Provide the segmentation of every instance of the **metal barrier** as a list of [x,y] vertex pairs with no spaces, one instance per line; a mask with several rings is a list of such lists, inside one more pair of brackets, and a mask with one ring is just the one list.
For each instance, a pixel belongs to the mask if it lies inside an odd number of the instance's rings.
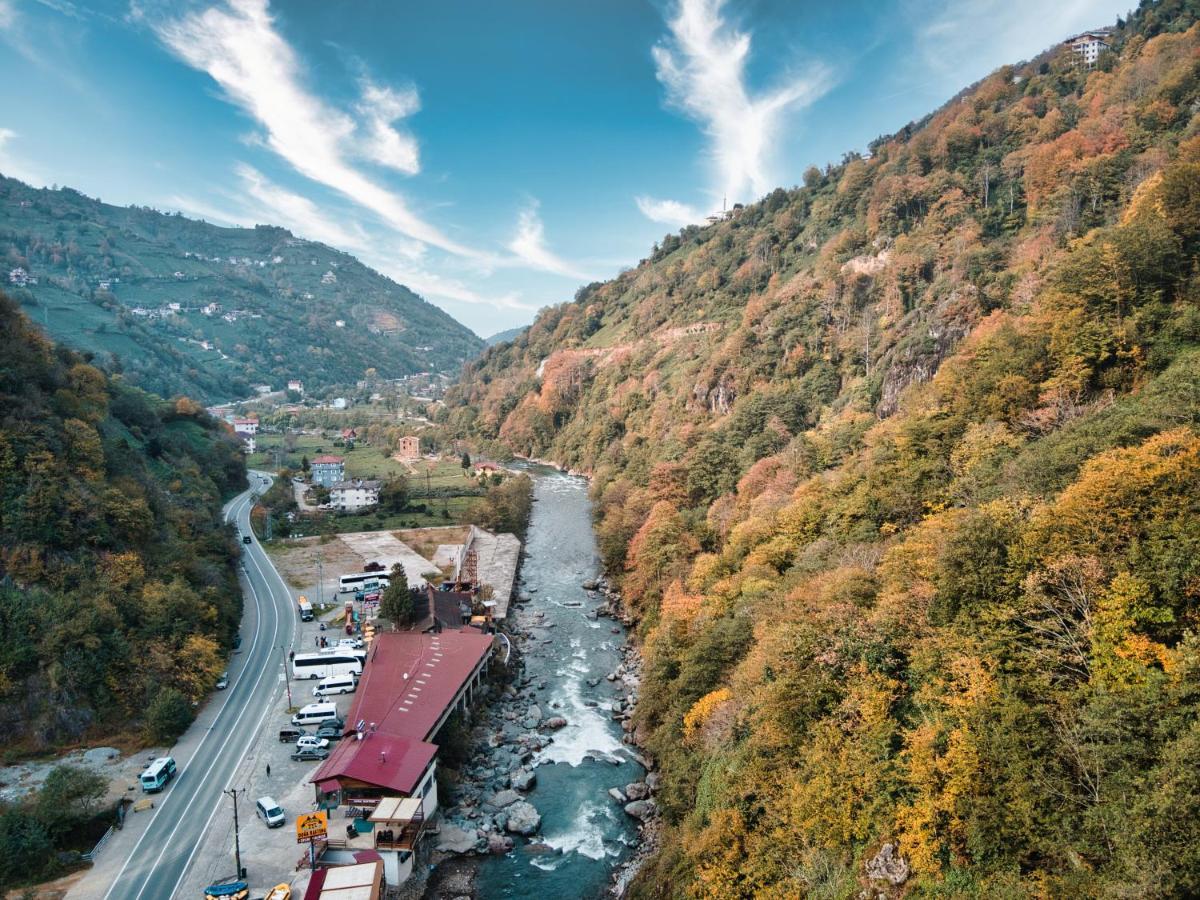
[[115,827],[110,826],[92,849],[92,850],[80,856],[86,862],[93,863],[99,855],[115,831]]

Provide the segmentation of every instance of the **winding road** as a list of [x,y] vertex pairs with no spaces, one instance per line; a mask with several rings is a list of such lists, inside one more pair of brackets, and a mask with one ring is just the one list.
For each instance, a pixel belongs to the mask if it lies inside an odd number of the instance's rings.
[[[215,716],[203,716],[183,735],[173,751],[180,773],[157,798],[150,822],[129,853],[104,896],[105,900],[163,900],[174,896],[218,811],[231,802],[222,792],[227,788],[283,688],[283,648],[293,648],[297,633],[297,620],[291,594],[250,528],[250,512],[256,496],[271,484],[271,477],[262,472],[250,472],[251,487],[227,503],[224,509],[227,522],[236,523],[242,535],[252,535],[250,544],[242,544],[241,579],[245,596],[241,650],[234,655],[230,670],[230,687],[213,701],[221,704]],[[239,801],[240,812],[245,820],[253,819],[252,800]]]

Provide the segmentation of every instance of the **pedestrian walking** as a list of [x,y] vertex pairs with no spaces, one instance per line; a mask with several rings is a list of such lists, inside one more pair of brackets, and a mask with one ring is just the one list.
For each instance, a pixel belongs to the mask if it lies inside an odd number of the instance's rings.
[[289,653],[289,661],[294,661],[295,654],[295,650],[290,650]]
[[270,777],[271,773],[271,768],[269,762],[266,766],[266,773],[267,777]]

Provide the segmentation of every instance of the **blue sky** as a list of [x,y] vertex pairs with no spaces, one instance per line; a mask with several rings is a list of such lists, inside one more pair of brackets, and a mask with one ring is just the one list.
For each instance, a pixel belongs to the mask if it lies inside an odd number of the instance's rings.
[[148,205],[226,224],[272,223],[350,252],[433,301],[482,335],[531,321],[537,308],[569,299],[581,283],[606,278],[637,262],[662,235],[736,201],[750,201],[779,185],[795,185],[809,164],[822,165],[923,115],[999,65],[1030,57],[1077,30],[1111,23],[1133,0],[910,0],[830,3],[813,0],[613,0],[597,3],[533,0],[402,3],[379,0],[209,0],[205,2],[0,0],[0,172],[35,183],[68,185],[112,203]]

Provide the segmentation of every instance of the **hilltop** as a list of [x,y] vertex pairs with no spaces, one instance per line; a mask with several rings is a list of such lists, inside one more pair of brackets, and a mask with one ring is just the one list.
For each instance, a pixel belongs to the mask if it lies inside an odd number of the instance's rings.
[[646,668],[634,735],[660,766],[663,839],[631,890],[642,897],[1179,896],[1200,892],[1195,752],[1200,745],[1200,558],[1196,526],[1200,493],[1200,27],[1192,0],[1161,0],[1118,23],[1093,67],[1064,47],[998,71],[898,133],[727,216],[668,236],[636,267],[540,314],[528,330],[469,363],[438,418],[447,435],[468,436],[488,450],[538,456],[591,473],[600,549],[637,628]]
[[34,320],[56,339],[90,355],[107,368],[119,370],[128,382],[167,396],[186,394],[208,403],[249,397],[260,383],[281,391],[290,379],[302,379],[309,390],[354,383],[371,367],[383,378],[423,371],[453,371],[483,347],[483,341],[443,311],[347,254],[294,236],[281,227],[224,228],[142,207],[116,207],[67,188],[39,190],[0,175],[0,251],[4,286]]

